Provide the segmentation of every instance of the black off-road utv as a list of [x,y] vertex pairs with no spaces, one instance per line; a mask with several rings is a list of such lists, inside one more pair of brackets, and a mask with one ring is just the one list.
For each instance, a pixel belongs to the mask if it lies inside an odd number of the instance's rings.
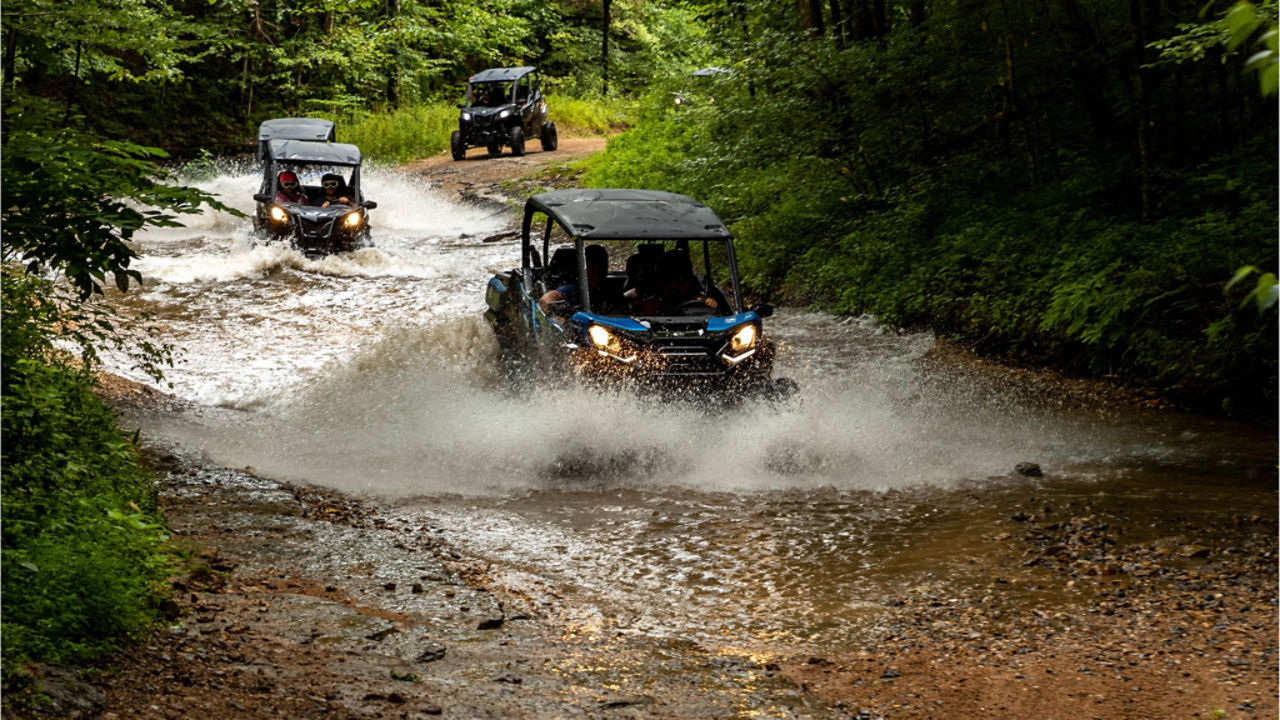
[[504,146],[509,146],[513,156],[522,156],[528,139],[539,138],[543,151],[554,151],[558,144],[557,129],[547,118],[547,106],[535,67],[524,67],[487,69],[471,77],[468,83],[466,102],[460,105],[459,129],[452,133],[450,144],[454,161],[464,160],[468,147],[486,147],[490,156],[500,155]]
[[[368,214],[378,203],[365,200],[360,187],[361,151],[354,145],[335,142],[334,122],[312,118],[285,118],[264,121],[259,129],[258,158],[262,168],[260,191],[253,196],[256,202],[254,226],[258,233],[272,239],[286,239],[309,258],[371,246]],[[336,196],[348,199],[348,203],[326,202],[325,184],[336,185]],[[282,194],[281,175],[290,183],[298,183],[293,198]]]

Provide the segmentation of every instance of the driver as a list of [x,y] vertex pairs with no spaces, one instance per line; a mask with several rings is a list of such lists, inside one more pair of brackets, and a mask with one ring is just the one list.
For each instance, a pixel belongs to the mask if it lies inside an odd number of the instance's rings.
[[687,252],[678,249],[665,252],[657,260],[653,293],[642,295],[634,288],[625,295],[632,301],[637,315],[646,316],[676,316],[686,314],[690,307],[704,306],[714,311],[718,309],[718,303],[704,293],[702,286],[695,275]]
[[317,200],[322,207],[328,207],[333,204],[341,204],[352,205],[353,203],[350,197],[351,193],[350,189],[346,186],[345,181],[341,175],[334,173],[327,173],[322,176],[322,196]]
[[[592,303],[592,312],[605,315],[617,313],[619,304],[611,294],[606,282],[608,273],[608,252],[602,245],[594,244],[585,247],[583,252],[586,266],[590,296]],[[574,283],[560,286],[547,292],[539,298],[539,304],[544,313],[549,311],[551,304],[563,301],[571,308],[581,307],[581,295],[578,284]]]
[[275,203],[283,203],[306,204],[307,200],[301,189],[298,177],[291,171],[286,170],[281,172],[278,176],[278,189],[275,195]]

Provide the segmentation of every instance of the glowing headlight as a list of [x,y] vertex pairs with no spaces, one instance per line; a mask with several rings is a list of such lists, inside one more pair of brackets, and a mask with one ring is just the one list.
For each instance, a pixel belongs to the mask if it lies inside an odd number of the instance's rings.
[[507,117],[511,114],[510,110],[503,110],[498,114],[499,119],[502,119]]
[[359,227],[363,220],[361,212],[358,211],[347,214],[342,222],[344,226],[349,229],[354,229]]
[[757,339],[756,325],[748,323],[740,328],[730,339],[730,350],[737,353],[755,346]]
[[273,221],[282,223],[288,220],[288,214],[284,209],[277,205],[274,205],[269,208],[268,214],[271,220]]
[[620,350],[620,343],[617,337],[600,325],[591,325],[588,330],[588,334],[593,344],[598,348],[604,350]]
[[461,120],[468,123],[471,119],[471,114],[467,112],[461,112]]
[[633,352],[626,356],[622,356],[623,350],[621,339],[606,328],[599,325],[591,325],[587,332],[590,340],[600,354],[610,356],[625,363],[632,363],[638,356]]

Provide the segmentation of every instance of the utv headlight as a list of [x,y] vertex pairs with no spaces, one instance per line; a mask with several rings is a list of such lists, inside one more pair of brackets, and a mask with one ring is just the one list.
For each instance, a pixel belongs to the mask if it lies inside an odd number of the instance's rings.
[[758,329],[754,323],[747,323],[736,329],[729,340],[728,346],[720,355],[721,359],[731,366],[735,366],[755,354],[758,342]]
[[754,347],[758,338],[756,326],[750,323],[740,327],[730,339],[730,347],[731,351],[738,353]]
[[356,211],[350,213],[343,218],[343,226],[348,229],[351,230],[357,229],[363,223],[363,217],[361,211]]
[[472,117],[469,112],[461,112],[461,120],[464,122],[470,122]]
[[632,353],[627,356],[623,355],[624,350],[621,338],[602,326],[593,324],[587,329],[588,336],[593,345],[601,355],[609,356],[626,363],[630,363],[636,359],[636,354]]
[[508,109],[504,109],[499,113],[498,118],[503,119],[509,116],[512,112]]
[[288,213],[281,207],[277,205],[272,205],[268,211],[268,215],[271,220],[278,223],[283,223],[288,221],[289,217]]

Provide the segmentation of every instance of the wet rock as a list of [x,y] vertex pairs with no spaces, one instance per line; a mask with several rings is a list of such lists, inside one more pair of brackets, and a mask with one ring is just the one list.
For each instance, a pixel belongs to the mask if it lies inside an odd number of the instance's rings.
[[32,678],[31,687],[32,695],[38,697],[43,696],[43,700],[36,708],[38,712],[55,717],[74,718],[97,717],[106,703],[106,698],[102,691],[84,681],[75,669],[44,665],[34,665],[29,668]]
[[1211,552],[1210,548],[1199,545],[1189,544],[1181,547],[1178,552],[1179,556],[1186,558],[1200,558],[1207,557]]
[[1042,477],[1043,473],[1039,465],[1032,462],[1020,462],[1015,467],[1015,472],[1025,477]]
[[504,617],[492,617],[481,620],[477,625],[477,630],[489,630],[498,629],[502,627],[505,621]]
[[416,659],[417,662],[424,663],[434,662],[443,659],[446,654],[446,646],[438,642],[428,641],[424,646],[422,650]]
[[381,641],[393,633],[397,632],[397,627],[393,624],[392,624],[365,636],[368,640]]
[[618,709],[623,708],[649,705],[653,703],[653,698],[646,696],[631,696],[609,699],[601,701],[599,705],[601,709]]
[[894,668],[889,668],[884,671],[880,677],[882,679],[895,679],[901,677],[901,672]]

